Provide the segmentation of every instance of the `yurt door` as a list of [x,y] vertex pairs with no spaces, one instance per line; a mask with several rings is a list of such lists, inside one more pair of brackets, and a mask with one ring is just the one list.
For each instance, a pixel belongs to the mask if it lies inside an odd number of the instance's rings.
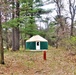
[[36,42],[36,50],[40,50],[40,42]]

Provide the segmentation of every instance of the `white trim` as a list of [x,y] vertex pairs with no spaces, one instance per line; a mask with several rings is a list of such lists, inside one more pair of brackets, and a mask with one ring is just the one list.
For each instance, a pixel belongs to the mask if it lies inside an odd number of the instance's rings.
[[40,50],[40,42],[36,42],[36,50]]
[[31,51],[48,51],[46,50],[28,50]]

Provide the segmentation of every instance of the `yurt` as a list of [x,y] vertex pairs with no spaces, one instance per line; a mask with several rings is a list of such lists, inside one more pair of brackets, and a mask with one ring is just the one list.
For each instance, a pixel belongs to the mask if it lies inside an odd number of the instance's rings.
[[26,49],[29,50],[47,50],[48,48],[48,41],[39,35],[36,35],[30,38],[31,39],[26,40]]

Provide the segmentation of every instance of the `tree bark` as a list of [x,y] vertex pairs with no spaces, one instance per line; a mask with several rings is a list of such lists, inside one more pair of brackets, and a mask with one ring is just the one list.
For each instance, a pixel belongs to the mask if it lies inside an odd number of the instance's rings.
[[0,64],[4,64],[4,56],[3,43],[2,35],[2,31],[1,18],[1,11],[0,14]]
[[[19,33],[19,24],[15,27],[13,27],[12,32],[12,39],[13,37],[12,42],[12,50],[14,51],[19,50],[20,45],[19,44],[19,36],[20,38]],[[16,3],[16,18],[18,19],[19,17],[19,1],[17,0]],[[14,20],[14,8],[13,11],[12,17]],[[12,1],[13,7],[14,5],[14,0]],[[16,21],[18,22],[20,20]]]
[[[12,29],[12,50],[15,50],[15,43],[14,36],[15,38],[14,33],[14,26]],[[12,0],[12,19],[14,19],[14,7],[13,9],[14,5],[14,0]]]
[[12,50],[14,51],[19,50],[19,28],[15,27],[13,29],[13,37],[12,46],[13,44]]
[[74,27],[73,29],[74,25],[73,23],[74,23],[75,14],[76,10],[75,3],[76,1],[74,0],[72,3],[72,0],[69,0],[69,9],[71,17],[71,27],[70,32],[70,36],[73,36],[73,31]]
[[72,18],[71,23],[71,27],[70,36],[73,36],[73,22],[74,20]]
[[[8,29],[9,28],[5,28],[5,32],[6,38],[6,48],[9,49],[9,45],[8,36],[8,31],[7,33]],[[5,11],[5,24],[7,21],[7,12]],[[7,0],[4,1],[6,2],[4,2],[6,7],[5,8],[6,11],[7,9]],[[6,23],[6,25],[7,25],[7,24]]]

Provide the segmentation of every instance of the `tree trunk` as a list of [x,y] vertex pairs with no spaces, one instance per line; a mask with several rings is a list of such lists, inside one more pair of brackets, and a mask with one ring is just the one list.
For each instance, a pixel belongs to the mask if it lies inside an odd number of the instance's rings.
[[1,18],[1,11],[0,14],[0,64],[4,64],[4,56],[3,43],[2,35],[2,31]]
[[24,40],[22,36],[22,32],[20,35],[21,45],[23,49],[24,46]]
[[[14,34],[14,28],[12,28],[12,50],[15,50],[15,45]],[[13,9],[14,5],[14,0],[12,0],[12,19],[14,19],[14,7]]]
[[71,21],[71,29],[70,36],[73,36],[73,18]]
[[[19,43],[19,25],[18,23],[17,27],[13,27],[12,34],[13,39],[12,42],[12,50],[14,51],[19,50],[19,46],[20,48]],[[16,3],[16,18],[19,18],[19,1],[17,0]],[[12,18],[14,18],[14,13],[13,11]],[[15,0],[13,0],[13,1],[14,1]],[[14,2],[13,3],[14,5]],[[13,10],[14,10],[14,9],[13,8]],[[18,19],[18,21],[19,21],[19,20]]]
[[64,35],[63,31],[64,33],[64,27],[63,21],[62,17],[63,19],[62,12],[63,7],[62,9],[63,3],[62,5],[62,0],[54,0],[57,6],[57,13],[59,21],[60,26],[62,30],[62,34]]
[[[8,31],[7,33],[8,29],[9,28],[5,28],[5,32],[6,38],[6,48],[9,49],[9,45],[8,36]],[[5,21],[6,25],[7,25],[6,21],[7,23],[7,12],[5,12]],[[5,10],[7,10],[7,0],[4,1],[6,2],[4,2],[6,7],[5,6]]]
[[9,45],[8,38],[8,34],[7,29],[8,31],[7,27],[5,31],[6,35],[5,33],[6,37],[6,48],[9,49]]
[[14,51],[19,50],[19,28],[15,27],[13,29],[13,42],[12,40],[13,49]]
[[[7,33],[8,29],[6,28],[5,29],[6,40],[6,48],[9,49],[9,45],[8,38],[8,31]],[[7,22],[7,13],[5,13],[5,22]],[[6,23],[6,25],[7,25],[7,24]]]
[[73,36],[73,31],[74,27],[73,29],[74,24],[72,23],[74,23],[74,19],[76,14],[75,15],[76,11],[75,3],[76,1],[75,0],[71,1],[73,0],[69,0],[69,9],[71,17],[71,27],[70,32],[70,36]]

